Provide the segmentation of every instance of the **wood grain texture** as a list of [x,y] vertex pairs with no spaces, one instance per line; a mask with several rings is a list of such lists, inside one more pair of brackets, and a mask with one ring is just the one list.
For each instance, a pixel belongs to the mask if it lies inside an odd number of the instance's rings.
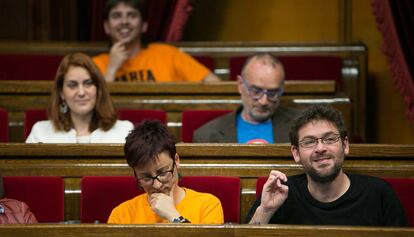
[[350,227],[328,226],[312,226],[290,225],[209,225],[175,224],[133,225],[81,224],[45,224],[43,225],[4,225],[0,226],[0,236],[5,237],[52,237],[56,236],[63,237],[74,236],[81,237],[85,236],[92,237],[100,237],[104,236],[119,237],[137,237],[135,236],[144,237],[180,237],[184,236],[189,237],[211,237],[215,236],[222,237],[249,237],[253,236],[262,237],[272,236],[309,237],[329,237],[333,236],[338,237],[358,236],[371,237],[376,237],[380,236],[387,237],[406,237],[414,235],[414,228],[395,228],[373,227]]

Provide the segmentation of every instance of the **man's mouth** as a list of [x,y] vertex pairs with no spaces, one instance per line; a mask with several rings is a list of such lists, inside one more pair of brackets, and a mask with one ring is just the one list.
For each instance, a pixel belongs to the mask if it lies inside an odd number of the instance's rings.
[[122,29],[118,30],[119,34],[123,37],[125,37],[129,36],[129,35],[131,31],[131,29],[127,28],[120,28]]

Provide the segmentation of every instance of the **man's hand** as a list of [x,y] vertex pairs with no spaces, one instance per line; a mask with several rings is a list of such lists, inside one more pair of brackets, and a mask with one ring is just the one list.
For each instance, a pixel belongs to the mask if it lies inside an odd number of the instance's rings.
[[109,54],[109,61],[107,69],[105,76],[106,81],[114,81],[116,73],[121,66],[129,57],[129,53],[126,46],[126,42],[125,40],[121,40],[121,41],[116,42],[112,47]]
[[150,204],[152,209],[157,215],[170,221],[170,222],[174,219],[179,217],[180,215],[176,209],[175,206],[173,195],[173,191],[171,191],[169,196],[163,193],[154,193],[150,195]]
[[288,195],[288,186],[282,183],[287,182],[287,178],[285,174],[276,170],[272,170],[267,181],[266,182],[263,187],[261,198],[261,204],[256,210],[255,214],[250,222],[251,224],[258,223],[264,224],[268,223],[270,219],[279,207],[283,204],[286,199]]

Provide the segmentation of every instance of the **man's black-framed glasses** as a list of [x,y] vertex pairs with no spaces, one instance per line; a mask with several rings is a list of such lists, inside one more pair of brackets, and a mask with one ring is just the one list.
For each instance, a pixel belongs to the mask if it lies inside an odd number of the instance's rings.
[[134,171],[134,175],[136,179],[137,182],[142,186],[152,186],[154,182],[155,178],[156,179],[161,183],[165,183],[169,182],[172,178],[174,173],[175,163],[174,161],[173,164],[172,169],[165,171],[162,172],[155,176],[148,176],[140,178],[136,176],[135,168]]
[[265,89],[259,88],[253,85],[250,85],[245,78],[244,78],[240,76],[242,79],[244,85],[248,91],[251,98],[255,100],[259,100],[265,93],[266,95],[268,100],[272,102],[278,101],[279,97],[281,97],[283,93],[283,87],[281,87],[277,89]]
[[339,141],[341,137],[341,135],[340,134],[330,133],[328,134],[327,134],[322,137],[306,137],[299,142],[299,145],[304,148],[312,148],[316,146],[319,142],[320,139],[323,144],[329,145],[333,144]]

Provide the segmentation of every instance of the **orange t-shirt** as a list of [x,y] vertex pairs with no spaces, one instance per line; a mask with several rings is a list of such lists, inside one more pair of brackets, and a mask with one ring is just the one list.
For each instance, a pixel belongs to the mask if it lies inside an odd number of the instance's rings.
[[[181,51],[176,47],[164,44],[156,43],[148,44],[148,47],[143,49],[134,57],[124,62],[115,75],[115,81],[143,81],[166,82],[198,82],[203,80],[210,72],[205,66],[201,64],[189,55]],[[92,58],[102,74],[105,74],[109,63],[109,54],[101,54]]]
[[[224,217],[222,207],[219,199],[211,194],[198,192],[184,187],[186,193],[184,199],[176,205],[176,209],[181,215],[192,223],[197,224],[224,224]],[[121,204],[112,210],[112,212],[108,220],[108,223],[119,224],[143,224],[164,223],[168,223],[169,221],[158,216],[152,209],[148,201],[148,196],[146,192]]]

